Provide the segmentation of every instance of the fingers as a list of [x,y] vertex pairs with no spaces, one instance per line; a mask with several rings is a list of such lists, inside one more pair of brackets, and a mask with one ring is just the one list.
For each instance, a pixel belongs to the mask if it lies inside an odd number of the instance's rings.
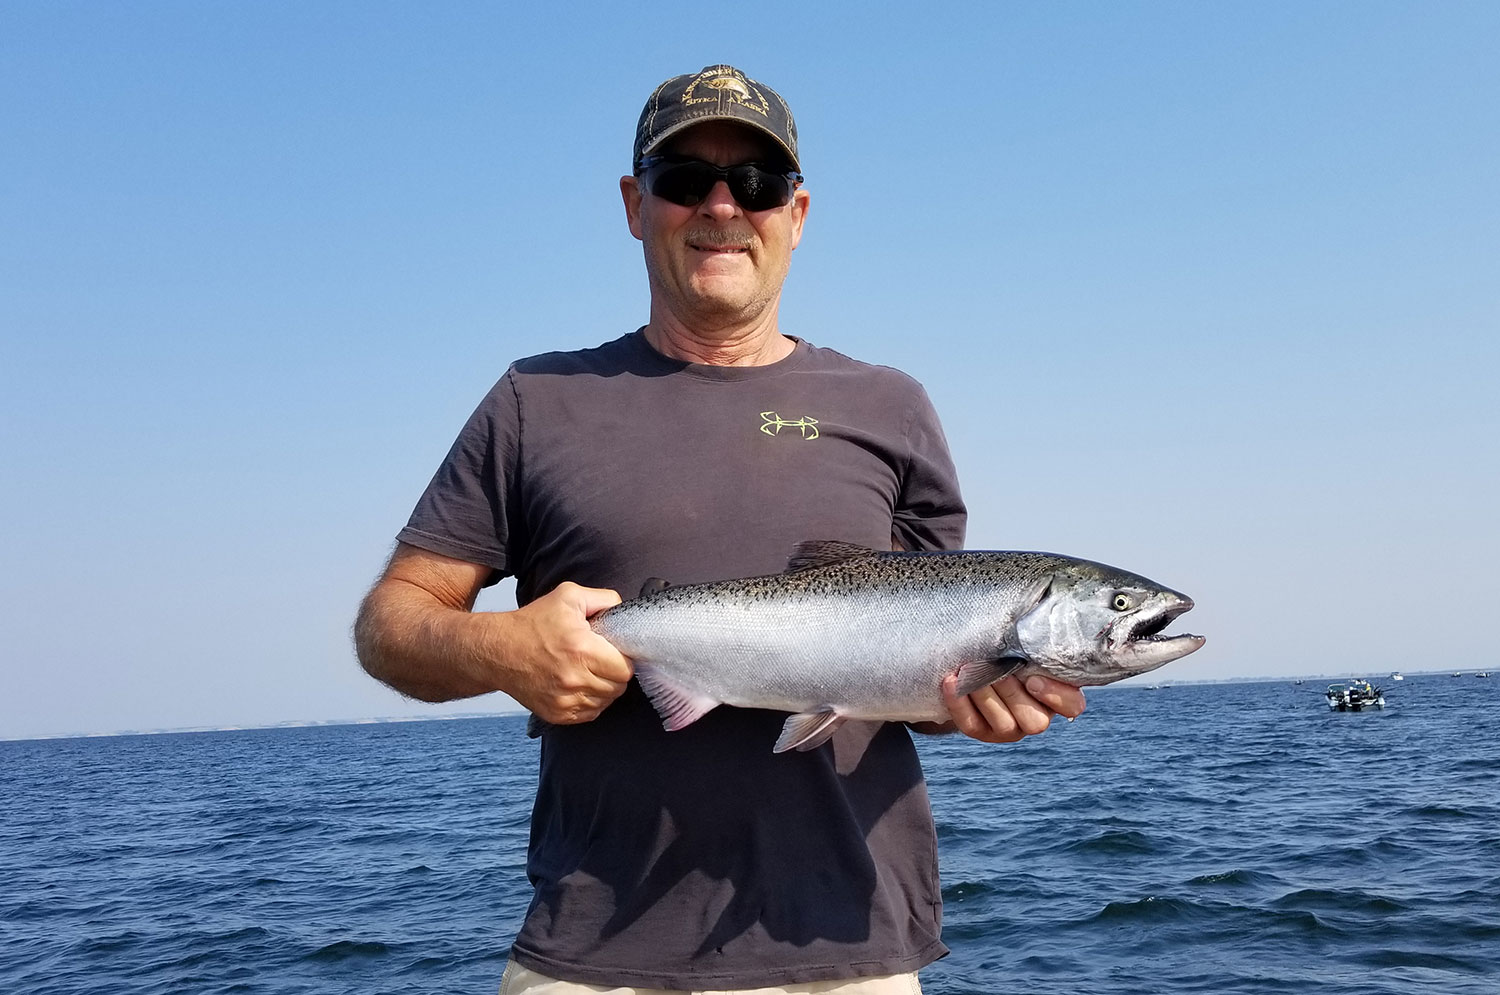
[[627,660],[622,679],[614,680],[601,677],[585,668],[571,668],[542,675],[537,682],[539,686],[522,703],[540,717],[553,724],[573,724],[591,721],[597,717],[627,689],[630,672]]
[[593,675],[613,686],[613,698],[621,694],[633,675],[632,663],[617,648],[587,626],[587,618],[621,603],[622,599],[616,591],[608,589],[590,588],[569,584],[569,594],[583,617],[578,633],[582,641],[578,648]]
[[608,589],[584,587],[570,582],[562,585],[558,589],[566,598],[579,607],[585,617],[590,617],[610,607],[620,604],[622,599],[618,592]]
[[632,663],[610,643],[590,631],[577,637],[579,642],[570,647],[552,675],[551,690],[557,708],[566,716],[550,720],[557,722],[582,722],[592,720],[625,691],[633,674]]
[[992,743],[1010,743],[1043,731],[1050,725],[1052,712],[1031,697],[1013,676],[973,692],[964,699],[955,698],[948,690],[948,704],[958,729],[973,738]]
[[588,625],[588,617],[622,602],[619,593],[609,589],[584,587],[570,582],[565,582],[535,604],[552,599],[557,602],[557,609],[551,620],[562,640],[555,652],[586,662],[589,670],[604,680],[613,683],[629,682],[632,671],[628,659],[606,640],[599,636]]
[[569,725],[589,722],[599,717],[617,697],[617,693],[605,694],[580,691],[562,695],[555,695],[543,698],[531,709],[537,716],[554,725]]
[[1071,720],[1079,716],[1085,709],[1085,698],[1081,689],[1070,684],[1040,675],[1032,675],[1025,681],[1025,687],[1030,696],[1053,712]]
[[953,693],[956,677],[950,676],[943,683],[944,700],[958,730],[973,738],[992,743],[1008,743],[1046,731],[1055,713],[1075,718],[1084,708],[1083,694],[1076,688],[1041,676],[1029,677],[1024,687],[1016,677],[1009,677],[961,698]]
[[950,715],[957,730],[972,738],[988,741],[999,742],[985,717],[978,710],[974,695],[960,697],[954,694],[955,677],[950,675],[943,681],[943,696]]

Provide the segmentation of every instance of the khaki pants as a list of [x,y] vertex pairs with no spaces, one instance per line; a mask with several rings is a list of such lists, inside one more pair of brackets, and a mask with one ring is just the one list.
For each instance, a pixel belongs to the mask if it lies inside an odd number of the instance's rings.
[[556,980],[525,968],[511,960],[507,964],[502,980],[499,995],[922,995],[916,973],[842,981],[824,981],[785,986],[738,990],[731,992],[682,992],[630,987],[589,985]]

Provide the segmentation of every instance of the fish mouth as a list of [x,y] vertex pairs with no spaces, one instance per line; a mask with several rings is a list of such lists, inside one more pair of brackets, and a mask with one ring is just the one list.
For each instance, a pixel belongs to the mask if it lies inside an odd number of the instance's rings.
[[1192,653],[1205,644],[1205,637],[1187,633],[1167,635],[1163,632],[1176,618],[1193,608],[1194,602],[1185,596],[1173,595],[1170,600],[1157,611],[1139,617],[1126,636],[1121,651],[1139,665],[1154,668]]

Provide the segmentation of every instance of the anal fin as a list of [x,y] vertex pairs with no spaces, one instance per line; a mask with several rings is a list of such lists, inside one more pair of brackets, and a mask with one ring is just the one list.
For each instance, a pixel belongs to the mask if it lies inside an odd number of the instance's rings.
[[1029,662],[1026,658],[1007,656],[992,660],[978,661],[963,664],[958,669],[956,675],[955,694],[960,697],[970,694],[994,683],[1013,673]]
[[830,707],[814,711],[798,713],[789,716],[773,749],[773,753],[781,753],[791,749],[805,752],[816,748],[826,742],[846,720],[845,716]]
[[668,731],[677,731],[691,724],[719,705],[720,701],[675,681],[649,665],[636,661],[634,675],[663,721],[664,728]]

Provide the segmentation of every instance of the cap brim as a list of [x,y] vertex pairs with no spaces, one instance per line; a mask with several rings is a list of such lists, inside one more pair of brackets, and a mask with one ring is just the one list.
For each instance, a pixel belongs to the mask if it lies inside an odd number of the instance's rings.
[[796,156],[783,140],[772,130],[753,121],[727,114],[713,114],[682,121],[670,127],[657,136],[656,140],[641,150],[641,157],[657,154],[661,148],[671,138],[693,127],[714,122],[725,122],[741,126],[769,139],[784,156],[793,171],[800,172],[801,168]]

